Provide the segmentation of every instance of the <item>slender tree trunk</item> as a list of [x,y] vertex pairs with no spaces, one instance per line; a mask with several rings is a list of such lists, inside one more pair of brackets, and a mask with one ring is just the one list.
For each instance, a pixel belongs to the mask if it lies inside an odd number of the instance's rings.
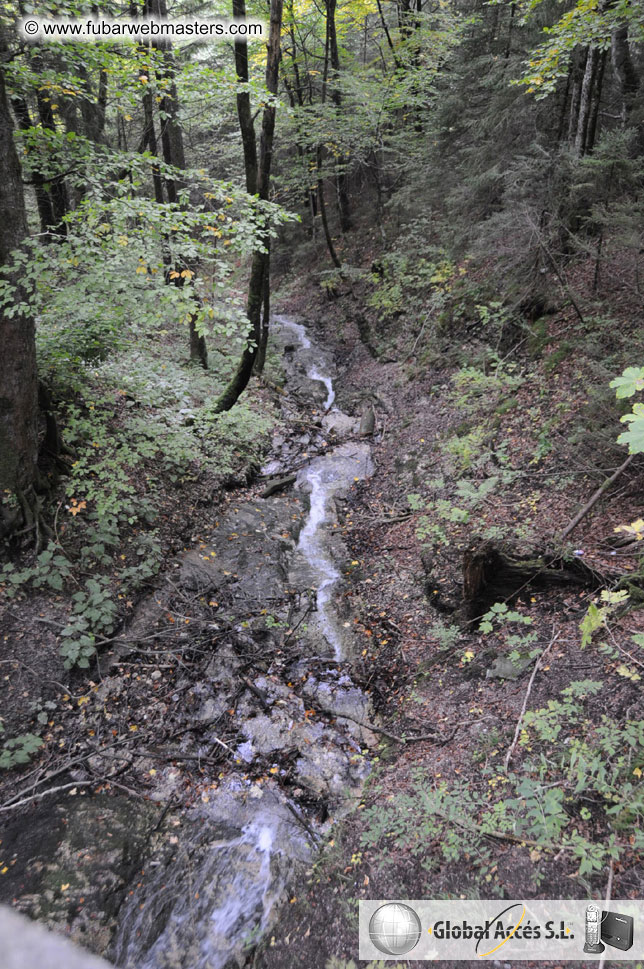
[[322,147],[320,146],[317,151],[317,165],[318,171],[317,192],[320,214],[325,238],[330,256],[333,263],[336,268],[341,268],[342,264],[337,254],[330,232],[326,208],[322,170]]
[[[258,166],[256,136],[252,115],[249,90],[237,91],[236,100],[238,117],[243,149],[245,171],[246,189],[249,194],[253,195],[257,193]],[[249,81],[248,52],[247,41],[236,40],[234,46],[236,76],[239,84],[248,86]],[[234,19],[244,20],[246,16],[245,0],[233,0],[232,7]]]
[[588,52],[588,48],[578,48],[573,52],[572,61],[571,91],[570,110],[568,132],[568,140],[571,145],[574,144],[578,123],[581,100],[582,89]]
[[[215,405],[215,412],[227,411],[232,408],[247,385],[253,370],[255,360],[262,338],[262,309],[266,288],[270,283],[270,261],[268,249],[268,234],[262,239],[263,247],[253,254],[248,294],[247,313],[249,324],[247,343],[235,375]],[[258,171],[258,193],[260,200],[268,200],[269,196],[275,121],[275,104],[266,104],[263,112]],[[283,7],[283,0],[271,0],[269,37],[267,46],[266,87],[270,93],[277,94],[280,53],[280,42]]]
[[[168,202],[172,204],[178,204],[185,185],[183,177],[177,173],[185,170],[186,164],[183,132],[179,115],[179,105],[175,79],[176,68],[170,41],[163,40],[152,44],[162,51],[163,69],[156,74],[164,83],[164,90],[159,107],[161,115],[161,144],[164,162],[175,169],[175,173],[165,176],[164,181]],[[208,369],[208,356],[205,336],[198,331],[196,314],[191,314],[189,318],[189,344],[191,361],[200,364],[204,369]],[[186,269],[195,270],[185,259],[180,256],[175,261],[174,269],[178,275],[171,278],[170,273],[166,271],[166,281],[180,288],[184,287],[186,278],[180,274]],[[165,0],[149,0],[146,4],[146,11],[161,19],[167,19],[167,8]],[[192,280],[187,285],[194,287]],[[171,258],[168,262],[168,269],[172,262]]]
[[559,122],[557,128],[557,132],[556,139],[558,145],[561,141],[564,134],[566,118],[568,107],[568,101],[571,85],[572,67],[571,65],[566,80],[566,84],[563,93],[559,115]]
[[596,139],[598,122],[606,60],[607,60],[607,50],[602,50],[599,55],[599,62],[595,75],[592,93],[591,107],[588,124],[584,149],[585,153],[589,153],[593,150]]
[[[154,117],[152,95],[147,89],[143,95],[142,102],[144,114],[144,124],[143,147],[148,149],[153,156],[158,157],[158,143]],[[163,182],[159,167],[154,161],[152,164],[152,175],[154,195],[156,203],[161,205],[165,203],[165,198],[163,188]]]
[[264,287],[262,312],[260,341],[254,367],[254,371],[256,375],[260,375],[263,371],[265,365],[270,324],[270,251],[269,251],[266,271],[264,275]]
[[[37,170],[32,170],[32,178],[38,211],[41,231],[46,240],[55,223],[54,211],[50,194],[46,187],[46,178]],[[27,131],[33,127],[32,121],[26,100],[21,97],[13,97],[12,101],[19,127],[23,131]]]
[[[69,213],[69,198],[66,183],[64,176],[56,176],[50,180],[50,195],[52,204],[54,221],[51,231],[64,238],[67,234],[67,228],[63,218]],[[38,91],[37,98],[38,112],[41,124],[43,128],[52,132],[56,130],[55,120],[50,100],[46,98],[44,92]]]
[[[333,81],[330,92],[332,101],[339,115],[342,107],[342,97],[337,85],[340,74],[340,62],[335,19],[336,9],[336,0],[326,0],[326,21],[330,64],[333,74]],[[336,168],[336,183],[339,219],[342,232],[348,231],[352,226],[345,168],[348,160],[341,154],[337,159]]]
[[622,101],[621,111],[622,121],[624,125],[634,124],[637,131],[637,151],[639,155],[644,154],[644,123],[640,112],[634,110],[640,100],[640,77],[632,58],[628,35],[628,27],[625,23],[614,30],[611,39],[611,61],[613,72],[620,85]]
[[624,124],[628,124],[632,110],[635,104],[640,85],[640,79],[632,59],[628,35],[628,24],[623,24],[614,30],[611,36],[611,60],[613,72],[619,83],[622,97],[622,120]]
[[[336,268],[341,268],[341,263],[334,246],[331,235],[327,215],[322,171],[323,153],[322,145],[318,145],[316,152],[317,182],[317,193],[321,219],[328,250],[332,261]],[[323,105],[326,101],[330,55],[330,42],[329,21],[327,17],[327,25],[325,47],[321,99]]]
[[392,54],[396,69],[400,68],[401,64],[398,58],[384,14],[382,6],[381,0],[377,0],[377,5],[381,24],[389,47]]
[[[0,354],[3,364],[0,370],[0,494],[10,493],[19,497],[22,515],[15,515],[0,501],[0,536],[7,534],[16,524],[16,519],[21,517],[29,525],[34,525],[35,487],[38,479],[37,462],[38,439],[37,434],[38,399],[34,321],[28,310],[24,309],[9,315],[0,309]],[[20,165],[13,139],[13,126],[5,86],[3,69],[0,64],[0,266],[8,267],[12,252],[22,244],[28,234]],[[16,289],[16,301],[22,302],[19,280],[5,267],[1,277]],[[0,57],[5,53],[4,38],[0,34]]]
[[592,47],[588,52],[580,96],[579,109],[575,139],[575,152],[579,158],[586,153],[589,128],[593,104],[593,94],[600,65],[600,53],[598,48]]

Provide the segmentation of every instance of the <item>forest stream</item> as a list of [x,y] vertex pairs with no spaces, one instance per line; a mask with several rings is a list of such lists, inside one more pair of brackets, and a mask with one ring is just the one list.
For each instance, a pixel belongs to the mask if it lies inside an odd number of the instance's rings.
[[[352,683],[350,617],[341,613],[342,565],[349,556],[337,532],[336,505],[356,482],[372,474],[369,444],[358,438],[358,421],[334,408],[333,365],[302,324],[278,317],[274,338],[283,356],[286,384],[283,407],[285,421],[312,405],[315,415],[304,435],[276,434],[263,477],[296,473],[293,489],[231,505],[218,521],[210,544],[187,552],[165,588],[143,603],[129,632],[133,641],[149,639],[178,587],[184,600],[226,604],[227,636],[220,621],[203,622],[212,647],[201,655],[198,678],[193,672],[176,684],[172,699],[181,705],[182,741],[172,749],[174,763],[152,771],[159,784],[150,802],[135,802],[124,795],[50,803],[48,809],[64,827],[63,841],[49,837],[51,857],[43,862],[49,885],[82,876],[82,866],[69,875],[63,865],[74,862],[73,844],[87,844],[88,828],[95,845],[92,852],[102,873],[97,886],[88,874],[86,892],[96,894],[92,927],[72,922],[72,934],[120,966],[141,969],[217,969],[245,962],[249,947],[268,931],[295,866],[312,863],[321,837],[359,794],[369,770],[368,749],[375,737],[363,724],[370,720],[368,697]],[[116,668],[133,651],[127,646],[114,655],[98,692],[104,702],[124,687]],[[115,777],[136,752],[97,753],[92,765]],[[30,896],[32,914],[55,919],[57,901],[42,881],[41,891]],[[52,820],[44,805],[39,809],[42,828],[50,830]],[[190,652],[190,637],[182,632],[184,656]],[[190,789],[191,806],[185,810],[185,791]],[[158,820],[158,804],[169,806]],[[188,778],[193,763],[201,772]]]

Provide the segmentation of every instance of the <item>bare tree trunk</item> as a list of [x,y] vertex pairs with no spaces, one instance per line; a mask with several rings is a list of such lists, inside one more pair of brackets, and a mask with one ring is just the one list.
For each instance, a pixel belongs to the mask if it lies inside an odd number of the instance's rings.
[[588,48],[576,48],[572,57],[571,95],[568,134],[568,140],[570,144],[574,144],[575,136],[577,131],[583,81],[588,52]]
[[260,341],[256,357],[254,368],[254,374],[259,375],[263,372],[265,364],[267,351],[270,320],[270,253],[269,251],[267,270],[264,276],[264,288],[262,312]]
[[[21,516],[27,525],[34,525],[35,487],[38,479],[37,462],[37,433],[38,399],[34,321],[28,310],[22,309],[10,315],[0,310],[0,354],[3,364],[0,370],[0,491],[19,496],[22,515],[14,515],[5,507],[0,506],[0,536],[9,533]],[[8,267],[12,252],[22,244],[28,234],[20,165],[13,139],[13,126],[5,88],[4,73],[0,65],[0,266]],[[19,281],[6,267],[1,277],[15,288],[17,302],[22,302]],[[4,38],[0,35],[0,57],[5,51]]]
[[[50,179],[50,194],[52,205],[54,222],[51,231],[64,238],[67,234],[67,228],[64,219],[69,210],[69,198],[66,183],[64,176],[60,175]],[[56,128],[54,116],[50,101],[46,100],[42,91],[38,91],[37,98],[38,112],[41,124],[44,129],[55,132]]]
[[341,268],[341,263],[334,246],[329,227],[326,208],[322,170],[322,149],[320,145],[317,152],[317,166],[318,170],[317,193],[321,219],[325,238],[330,256],[333,263],[336,268]]
[[[35,168],[32,172],[32,178],[38,211],[41,230],[46,239],[55,223],[54,212],[50,194],[46,187],[47,181],[40,171]],[[19,127],[23,131],[28,131],[33,125],[28,105],[25,99],[21,97],[14,97],[12,101]]]
[[620,85],[622,100],[621,114],[623,124],[628,125],[632,119],[636,121],[638,154],[644,153],[644,125],[641,120],[634,117],[640,89],[640,78],[632,59],[628,35],[628,27],[625,23],[614,30],[611,39],[611,62],[614,74]]
[[585,143],[585,153],[590,153],[593,149],[596,141],[597,129],[605,68],[607,57],[607,50],[602,50],[599,55],[599,62],[595,75],[592,93],[591,107]]
[[[247,314],[250,326],[246,346],[235,374],[215,405],[215,412],[227,411],[232,408],[247,385],[253,370],[255,360],[262,338],[262,307],[267,286],[270,282],[270,260],[268,248],[269,238],[265,233],[262,243],[262,248],[255,251],[252,262],[248,293]],[[275,123],[275,105],[268,103],[264,108],[260,141],[257,194],[260,200],[268,200],[269,194]],[[267,46],[266,87],[270,93],[276,94],[278,85],[283,0],[271,0],[269,37]]]
[[593,102],[593,94],[596,82],[597,73],[600,65],[599,49],[594,47],[589,49],[581,89],[574,148],[578,157],[584,156],[587,149],[587,142]]
[[[175,78],[176,71],[171,42],[165,40],[154,42],[153,46],[162,51],[163,69],[157,73],[164,82],[164,92],[159,107],[161,115],[161,146],[165,163],[180,172],[185,170],[186,164],[183,132],[179,115],[179,106]],[[191,314],[188,321],[189,335],[190,360],[201,365],[204,369],[208,369],[208,354],[205,336],[197,330],[196,314]],[[185,183],[182,176],[175,173],[171,175],[166,174],[163,180],[169,204],[178,204]],[[182,274],[183,270],[190,269],[194,272],[195,266],[189,266],[186,260],[180,256],[175,261],[174,270],[178,273],[171,278],[170,273],[166,271],[166,281],[180,288],[184,287],[186,278]],[[165,0],[146,0],[145,11],[153,14],[160,19],[167,19],[167,8]],[[169,260],[166,269],[170,267],[172,260]],[[188,285],[193,286],[192,280]]]
[[614,74],[619,82],[622,96],[622,118],[624,125],[628,123],[640,86],[640,79],[632,59],[628,37],[628,24],[623,24],[614,30],[611,36],[611,61]]
[[[244,158],[246,189],[249,194],[254,195],[257,191],[258,166],[256,136],[251,110],[250,95],[248,90],[239,90],[236,96],[237,111],[242,142]],[[234,45],[236,74],[239,84],[247,85],[249,81],[248,54],[247,41],[237,40]],[[245,0],[233,0],[232,7],[234,19],[244,20],[246,16]]]
[[[340,269],[341,263],[333,243],[328,222],[325,199],[322,169],[323,154],[322,145],[319,144],[316,151],[317,181],[317,192],[321,219],[328,250],[332,261],[335,267]],[[327,16],[327,25],[325,45],[324,62],[321,97],[322,105],[326,102],[330,55],[331,39],[329,28],[329,19]]]
[[[333,74],[333,81],[330,92],[332,101],[339,114],[342,104],[342,97],[337,85],[340,72],[340,65],[335,18],[336,6],[336,0],[326,0],[326,23],[330,64]],[[339,219],[342,232],[348,231],[352,226],[345,168],[348,160],[341,154],[336,161],[336,183]]]

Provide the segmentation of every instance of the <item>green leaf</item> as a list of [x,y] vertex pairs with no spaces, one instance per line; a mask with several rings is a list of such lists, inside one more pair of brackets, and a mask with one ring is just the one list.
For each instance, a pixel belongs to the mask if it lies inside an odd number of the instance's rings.
[[628,367],[623,372],[622,376],[618,377],[611,381],[609,386],[616,390],[616,395],[617,399],[622,399],[633,396],[637,392],[644,390],[644,367]]

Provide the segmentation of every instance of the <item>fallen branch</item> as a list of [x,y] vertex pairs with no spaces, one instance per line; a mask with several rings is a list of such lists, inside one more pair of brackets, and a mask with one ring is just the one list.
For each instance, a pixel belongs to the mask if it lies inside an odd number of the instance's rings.
[[319,844],[320,837],[301,814],[295,808],[287,799],[285,805],[291,814],[310,836],[316,844]]
[[[430,740],[435,741],[437,731],[427,735],[412,737],[401,737],[390,732],[371,723],[360,720],[348,714],[335,711],[324,708],[320,708],[321,711],[338,719],[347,719],[373,732],[378,733],[397,743],[403,744]],[[442,744],[449,742],[457,731],[455,731],[447,740],[443,741]]]
[[604,493],[610,486],[623,472],[631,463],[634,459],[634,455],[630,455],[617,470],[608,478],[602,483],[589,500],[565,528],[561,534],[561,540],[565,539],[577,526],[594,506]]
[[526,710],[528,701],[536,674],[547,654],[559,637],[560,633],[556,633],[551,639],[549,644],[540,655],[536,662],[528,684],[519,718],[516,727],[513,739],[505,758],[505,768],[507,769],[517,743],[520,733],[521,727]]
[[61,791],[72,788],[91,785],[96,781],[87,781],[73,782],[51,788],[39,793],[34,794],[19,801],[7,805],[0,806],[0,812],[6,812],[22,806],[30,802]]
[[420,330],[417,336],[411,349],[408,354],[403,361],[404,364],[412,357],[421,338],[424,332],[425,328],[430,316],[429,311],[426,315]]

